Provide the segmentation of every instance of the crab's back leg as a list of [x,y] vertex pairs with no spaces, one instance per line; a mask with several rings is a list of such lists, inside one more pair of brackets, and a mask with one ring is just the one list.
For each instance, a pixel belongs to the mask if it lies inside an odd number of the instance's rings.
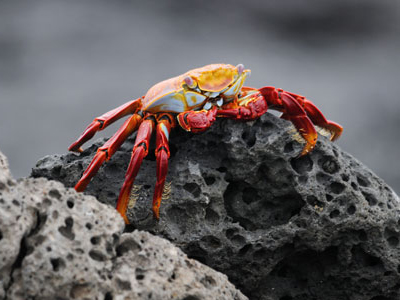
[[277,89],[273,87],[264,87],[259,90],[267,103],[272,105],[279,110],[283,111],[282,118],[286,119],[292,122],[295,127],[304,139],[307,142],[300,155],[300,156],[304,155],[311,151],[315,146],[317,139],[318,135],[314,126],[312,122],[308,116],[306,112],[296,99],[288,93],[280,89]]
[[169,145],[169,134],[171,130],[175,125],[174,119],[172,115],[167,114],[163,114],[158,117],[157,123],[156,134],[156,148],[155,152],[157,161],[157,180],[154,192],[152,207],[153,207],[153,214],[158,221],[159,217],[159,211],[163,193],[168,167],[168,160],[170,156]]
[[83,144],[94,136],[96,132],[105,129],[109,125],[121,118],[127,115],[132,114],[136,112],[140,109],[141,105],[141,98],[128,102],[100,116],[94,119],[94,121],[90,124],[88,126],[78,139],[74,143],[69,146],[69,151],[82,152],[82,148],[81,147]]
[[125,180],[120,192],[116,207],[118,211],[124,219],[127,225],[129,221],[126,215],[126,212],[129,201],[131,189],[140,167],[145,156],[148,154],[149,144],[155,125],[155,121],[153,115],[143,120],[138,130],[130,162],[125,176]]
[[128,119],[127,119],[119,129],[103,146],[99,147],[96,154],[87,168],[79,181],[75,186],[76,191],[80,192],[84,190],[89,183],[91,179],[98,171],[100,167],[105,161],[110,159],[114,153],[118,150],[121,145],[126,139],[130,135],[137,130],[142,119],[141,115],[135,114]]

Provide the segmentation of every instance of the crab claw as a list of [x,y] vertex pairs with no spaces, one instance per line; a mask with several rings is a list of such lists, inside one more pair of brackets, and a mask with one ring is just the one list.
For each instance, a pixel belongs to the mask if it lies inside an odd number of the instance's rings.
[[218,108],[215,105],[211,110],[207,111],[191,111],[180,113],[177,118],[180,125],[184,130],[193,132],[195,133],[204,131],[211,126],[214,122],[216,118]]

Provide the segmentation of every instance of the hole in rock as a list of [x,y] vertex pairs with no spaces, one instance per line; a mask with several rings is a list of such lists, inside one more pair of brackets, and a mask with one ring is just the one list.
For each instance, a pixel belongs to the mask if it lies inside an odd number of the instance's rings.
[[343,192],[345,188],[345,185],[341,184],[343,183],[336,182],[332,182],[329,186],[330,193],[331,192],[337,194],[339,194]]
[[215,177],[205,177],[204,179],[207,185],[209,185],[209,186],[215,183],[216,180]]
[[256,135],[255,130],[251,127],[247,127],[242,134],[242,138],[249,148],[251,148],[256,142]]
[[90,250],[89,253],[89,255],[93,260],[98,261],[106,261],[107,259],[106,255],[105,255],[101,252],[97,250]]
[[222,166],[216,169],[218,172],[224,173],[227,172],[227,168]]
[[307,173],[311,171],[313,167],[313,162],[310,157],[311,156],[306,155],[298,158],[294,158],[290,160],[290,163],[293,169],[299,174],[303,174]]
[[325,185],[331,178],[331,176],[320,172],[316,175],[317,182],[323,185]]
[[72,209],[74,206],[74,201],[72,199],[68,199],[67,202],[67,204],[68,208]]
[[378,201],[374,195],[364,192],[362,192],[363,195],[366,200],[370,206],[374,206],[377,205]]
[[207,207],[206,211],[205,220],[211,223],[216,223],[218,222],[220,218],[219,214],[212,209],[213,208]]
[[329,285],[331,280],[326,280],[326,274],[330,274],[329,270],[335,267],[338,263],[337,254],[338,256],[338,248],[334,246],[331,246],[320,252],[309,249],[293,253],[285,257],[274,267],[269,276],[281,278],[282,282],[287,282],[288,280],[292,282],[297,282],[299,286],[305,286],[304,283],[311,282],[319,282],[321,290],[325,290],[323,286],[324,282]]
[[105,295],[104,300],[113,300],[113,296],[111,292],[107,292]]
[[91,244],[96,245],[100,243],[101,238],[99,236],[95,236],[90,239]]
[[357,177],[357,181],[360,186],[364,187],[368,187],[370,184],[369,180],[365,177],[361,175],[358,175]]
[[125,291],[129,291],[133,288],[131,288],[131,283],[128,281],[117,279],[116,282],[119,289]]
[[378,267],[376,268],[382,267],[383,270],[383,264],[381,259],[366,252],[365,251],[361,246],[354,246],[351,251],[354,264],[359,267]]
[[61,198],[61,195],[59,191],[55,189],[53,189],[49,191],[49,195],[54,198],[59,199]]
[[54,259],[50,259],[51,264],[53,269],[53,271],[58,272],[58,271],[66,266],[64,260],[60,258],[56,258]]
[[284,148],[284,153],[289,153],[293,151],[294,150],[293,146],[293,142],[290,142],[286,144]]
[[244,182],[230,182],[224,194],[224,203],[226,211],[231,218],[233,222],[238,222],[244,229],[252,231],[259,229],[265,229],[270,227],[287,223],[293,216],[298,215],[305,203],[302,199],[300,195],[294,192],[279,196],[269,194],[268,190],[264,192],[255,188]]
[[182,299],[185,300],[202,300],[200,298],[194,295],[189,295],[184,298]]
[[330,218],[335,218],[339,216],[340,215],[340,211],[338,210],[333,210],[330,214]]
[[73,224],[73,219],[70,217],[69,217],[65,219],[65,226],[62,226],[58,228],[58,231],[65,237],[71,240],[74,240],[75,236],[75,235],[72,230]]
[[142,280],[146,277],[142,274],[137,274],[136,277],[137,280]]
[[354,205],[350,205],[352,206],[349,206],[347,210],[348,214],[353,215],[356,211],[356,207]]
[[398,246],[399,242],[398,233],[388,228],[385,228],[384,235],[389,245],[394,248]]
[[122,243],[117,246],[116,251],[118,257],[119,257],[130,251],[139,251],[141,250],[141,246],[133,239],[127,238],[129,239],[124,240]]
[[186,183],[183,187],[186,191],[190,192],[196,198],[200,196],[201,192],[200,186],[195,183]]
[[339,171],[340,168],[338,163],[334,157],[329,156],[325,156],[317,162],[319,163],[319,164],[324,171],[330,174],[333,174]]

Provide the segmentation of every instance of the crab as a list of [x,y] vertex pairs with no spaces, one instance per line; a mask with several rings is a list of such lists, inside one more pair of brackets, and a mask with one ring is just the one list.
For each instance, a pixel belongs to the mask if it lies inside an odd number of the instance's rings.
[[244,82],[250,71],[241,64],[235,66],[228,64],[211,64],[200,68],[193,69],[183,74],[158,83],[151,87],[144,96],[126,103],[98,117],[89,125],[78,139],[69,147],[69,151],[82,152],[81,146],[87,141],[93,137],[96,132],[104,129],[117,120],[126,116],[130,116],[110,139],[105,144],[98,148],[97,152],[75,187],[76,191],[83,192],[92,178],[96,174],[103,163],[108,161],[130,135],[137,131],[131,158],[117,202],[116,208],[128,225],[129,223],[126,213],[133,184],[143,160],[148,153],[149,143],[154,131],[156,135],[156,182],[153,199],[152,207],[154,219],[159,220],[161,200],[166,178],[170,154],[169,145],[169,135],[172,129],[178,125],[187,131],[198,133],[206,130],[220,117],[243,121],[255,120],[265,113],[269,108],[282,112],[281,118],[291,121],[306,144],[298,156],[306,155],[315,147],[318,134],[313,124],[328,132],[332,141],[338,139],[343,129],[339,124],[327,120],[318,108],[310,101],[304,97],[281,89],[269,86],[257,89],[243,86]]

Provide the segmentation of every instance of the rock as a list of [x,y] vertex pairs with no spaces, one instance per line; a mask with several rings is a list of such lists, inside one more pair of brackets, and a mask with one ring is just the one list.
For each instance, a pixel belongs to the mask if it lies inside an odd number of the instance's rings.
[[[366,167],[321,135],[314,151],[309,155],[297,158],[303,146],[290,123],[267,114],[257,121],[243,123],[227,120],[219,120],[207,131],[201,134],[185,133],[179,128],[171,133],[171,155],[166,199],[161,203],[161,221],[152,220],[151,201],[155,182],[156,166],[153,147],[142,165],[133,190],[131,208],[128,215],[132,223],[131,228],[145,230],[166,238],[182,249],[187,255],[228,275],[229,279],[251,299],[288,300],[320,299],[329,300],[345,299],[370,300],[400,298],[400,239],[399,198],[387,185]],[[86,193],[94,195],[101,201],[114,207],[128,165],[134,139],[129,139],[89,184]],[[61,181],[70,187],[76,183],[97,149],[106,140],[99,140],[79,155],[71,154],[47,156],[39,162],[32,172],[32,176],[43,176]]]
[[194,260],[190,259],[180,250],[167,241],[145,232],[135,231],[131,233],[123,233],[124,222],[115,209],[99,202],[94,197],[76,193],[73,189],[66,188],[60,183],[42,178],[14,181],[9,173],[5,157],[0,152],[0,299],[146,299],[248,299],[230,284],[225,276]]

